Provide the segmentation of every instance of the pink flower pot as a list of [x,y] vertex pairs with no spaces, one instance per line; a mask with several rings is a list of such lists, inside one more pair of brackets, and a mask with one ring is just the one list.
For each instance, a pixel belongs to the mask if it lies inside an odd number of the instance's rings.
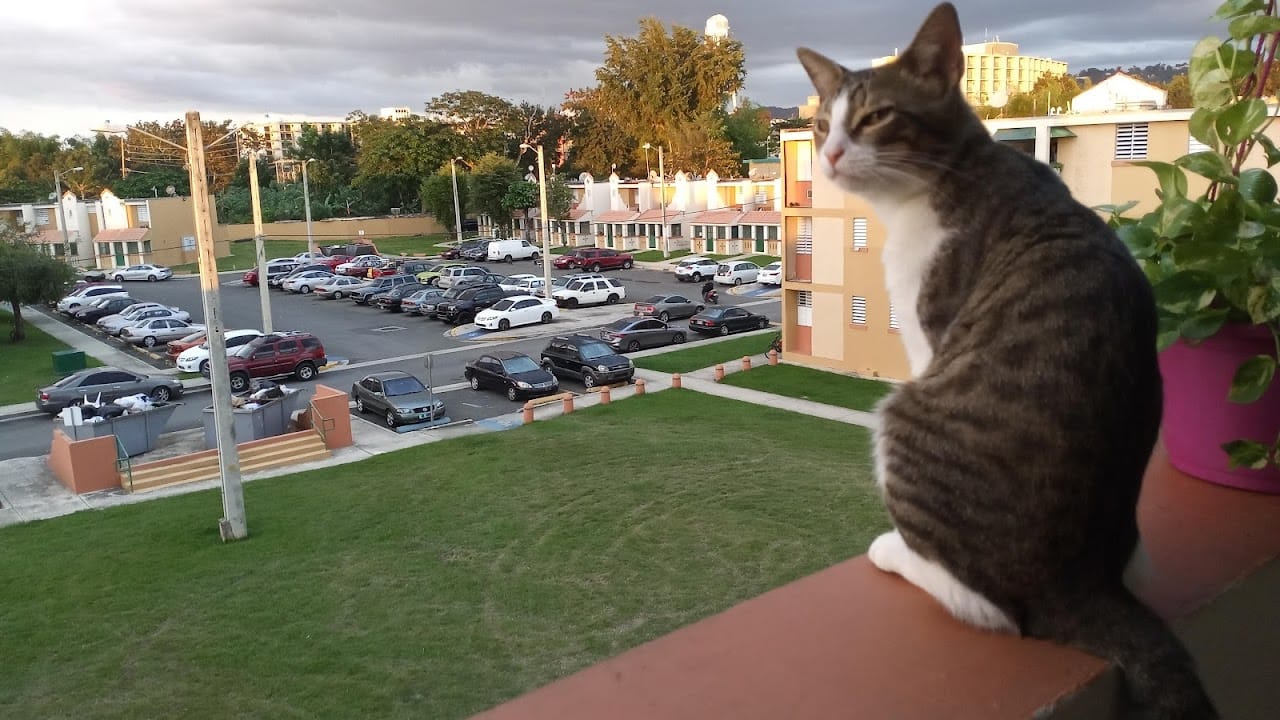
[[1163,439],[1172,464],[1185,473],[1217,484],[1280,495],[1280,470],[1273,464],[1262,470],[1243,468],[1230,469],[1228,456],[1221,446],[1231,440],[1248,439],[1268,444],[1273,443],[1280,432],[1280,382],[1273,382],[1262,398],[1251,404],[1232,403],[1227,399],[1234,373],[1243,360],[1251,356],[1275,354],[1274,341],[1266,328],[1248,325],[1228,325],[1214,336],[1194,346],[1181,340],[1158,355],[1164,385]]

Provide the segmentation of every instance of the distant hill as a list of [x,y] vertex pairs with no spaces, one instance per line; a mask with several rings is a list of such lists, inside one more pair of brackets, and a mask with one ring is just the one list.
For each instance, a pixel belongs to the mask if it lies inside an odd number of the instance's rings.
[[1174,65],[1161,63],[1142,67],[1132,66],[1128,68],[1115,67],[1111,68],[1099,68],[1091,67],[1081,71],[1073,73],[1076,77],[1087,77],[1095,84],[1109,77],[1118,71],[1122,71],[1129,75],[1152,83],[1167,84],[1174,76],[1186,74],[1188,70],[1187,62]]
[[798,116],[798,107],[790,107],[764,106],[764,109],[768,111],[771,119],[776,120],[790,119]]

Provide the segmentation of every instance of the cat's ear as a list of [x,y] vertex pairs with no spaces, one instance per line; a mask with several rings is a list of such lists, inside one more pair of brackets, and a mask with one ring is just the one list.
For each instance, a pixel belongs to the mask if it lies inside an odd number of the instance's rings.
[[820,97],[824,99],[832,97],[838,92],[842,82],[844,71],[840,65],[819,53],[801,46],[797,51],[798,58],[811,79]]
[[948,1],[937,6],[922,24],[911,44],[898,60],[899,64],[921,79],[942,81],[944,89],[957,86],[965,72],[965,60],[962,48],[962,36],[956,8]]

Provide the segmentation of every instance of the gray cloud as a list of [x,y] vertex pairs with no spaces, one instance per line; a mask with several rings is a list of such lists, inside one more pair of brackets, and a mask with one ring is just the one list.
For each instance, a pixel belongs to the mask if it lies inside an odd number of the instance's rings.
[[[817,0],[796,4],[759,0],[709,3],[696,0],[653,0],[641,3],[613,0],[471,0],[463,2],[408,0],[263,0],[241,3],[216,0],[66,0],[55,5],[21,3],[6,14],[6,42],[0,45],[0,63],[10,80],[0,87],[0,127],[61,135],[82,134],[105,120],[171,119],[194,107],[210,118],[280,115],[341,116],[356,108],[375,113],[380,107],[403,104],[419,110],[427,99],[451,90],[477,89],[513,100],[555,105],[569,89],[593,85],[607,35],[633,35],[642,14],[701,30],[708,16],[723,12],[747,52],[747,96],[762,104],[795,106],[812,91],[794,58],[794,46],[809,45],[855,68],[906,45],[934,0],[902,0],[893,3]],[[1022,53],[1066,60],[1072,69],[1185,61],[1196,39],[1216,29],[1208,20],[1218,1],[1164,2],[962,0],[958,6],[968,43],[997,38],[1020,43]]]

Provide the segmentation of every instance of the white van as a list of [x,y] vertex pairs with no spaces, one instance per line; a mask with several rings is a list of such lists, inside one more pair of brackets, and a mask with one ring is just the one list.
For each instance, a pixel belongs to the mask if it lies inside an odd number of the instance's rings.
[[490,262],[501,260],[509,263],[517,259],[537,259],[540,254],[536,247],[524,239],[503,239],[489,242],[487,258]]

